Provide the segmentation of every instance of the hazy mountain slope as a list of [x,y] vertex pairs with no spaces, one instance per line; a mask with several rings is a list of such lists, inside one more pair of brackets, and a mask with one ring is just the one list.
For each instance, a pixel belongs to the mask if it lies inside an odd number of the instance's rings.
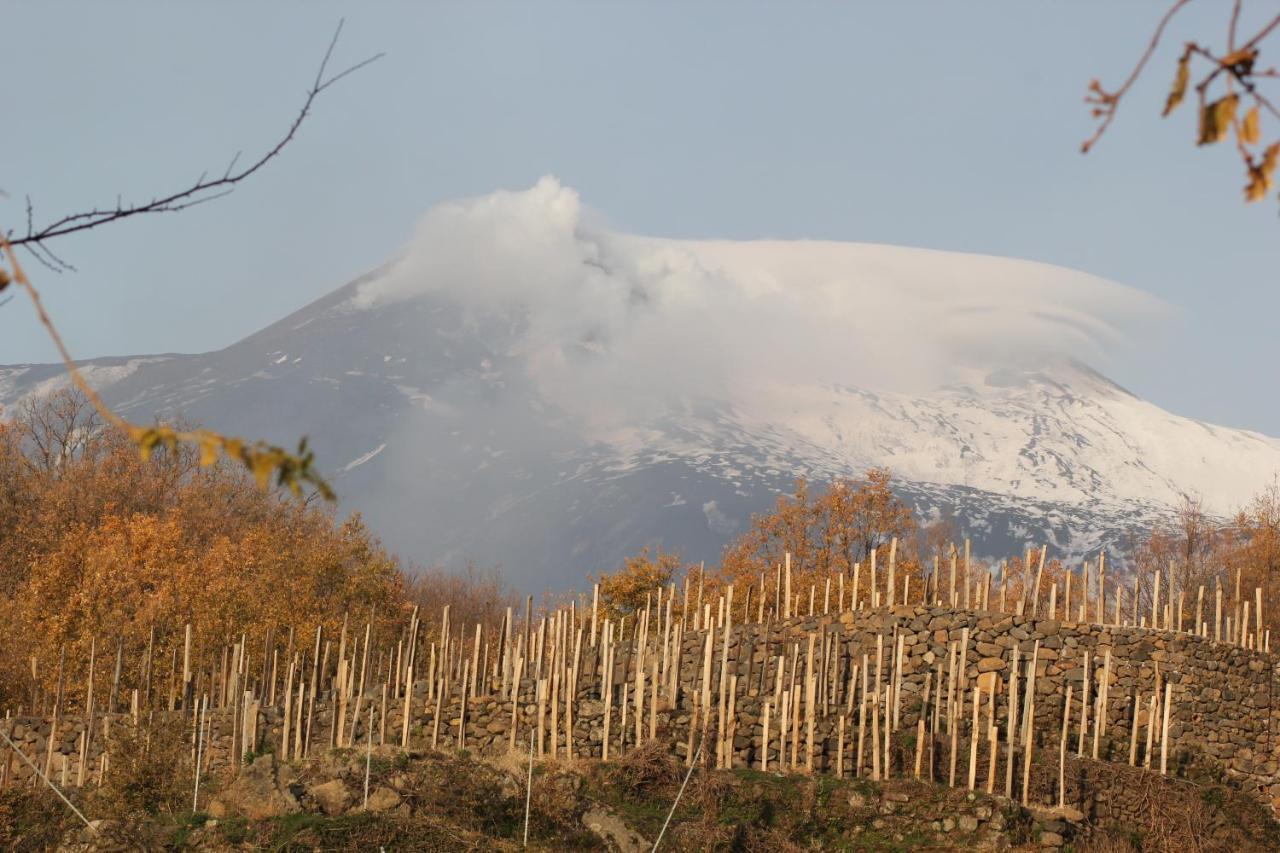
[[[531,191],[457,203],[430,214],[399,261],[218,352],[90,361],[90,375],[111,402],[135,420],[178,413],[223,430],[288,443],[308,433],[348,509],[360,509],[391,546],[418,562],[500,562],[526,588],[569,585],[647,544],[661,542],[693,559],[715,559],[726,541],[800,474],[819,480],[888,464],[923,517],[953,511],[984,554],[1010,553],[1029,541],[1049,541],[1057,553],[1074,557],[1110,545],[1168,513],[1183,491],[1201,494],[1210,510],[1227,513],[1280,472],[1280,442],[1253,432],[1210,426],[1171,414],[1126,392],[1064,353],[1085,353],[1134,296],[1083,274],[1026,262],[891,247],[816,243],[695,243],[626,236],[591,225],[562,187],[540,185]],[[0,367],[0,405],[57,385],[56,366]]]

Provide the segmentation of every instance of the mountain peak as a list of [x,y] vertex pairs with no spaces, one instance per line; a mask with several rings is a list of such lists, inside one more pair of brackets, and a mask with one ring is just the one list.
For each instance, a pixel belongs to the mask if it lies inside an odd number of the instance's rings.
[[[1280,442],[1256,433],[1213,427],[1170,414],[1128,392],[1088,366],[1131,316],[1149,314],[1150,299],[1100,278],[1032,262],[899,247],[807,241],[687,241],[621,234],[605,228],[563,186],[547,182],[532,190],[452,203],[429,213],[397,260],[224,350],[198,355],[96,360],[85,365],[109,401],[137,421],[180,414],[223,431],[288,443],[306,432],[348,509],[359,509],[392,546],[414,561],[503,563],[529,589],[570,582],[648,544],[662,543],[694,559],[716,560],[727,539],[802,474],[818,482],[887,465],[901,494],[925,517],[953,511],[981,553],[1000,554],[1045,541],[1066,558],[1113,545],[1170,515],[1183,493],[1200,494],[1210,512],[1229,513],[1280,471]],[[0,368],[0,406],[57,385],[58,367]]]

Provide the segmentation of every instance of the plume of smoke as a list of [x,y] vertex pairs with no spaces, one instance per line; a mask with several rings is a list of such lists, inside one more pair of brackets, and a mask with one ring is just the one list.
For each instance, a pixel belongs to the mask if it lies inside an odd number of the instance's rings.
[[1097,362],[1141,320],[1164,314],[1163,304],[1139,291],[1091,275],[1030,261],[880,245],[801,241],[679,241],[620,234],[583,207],[577,193],[546,176],[532,188],[442,204],[426,214],[388,274],[365,285],[354,299],[358,307],[385,304],[429,293],[450,297],[471,313],[510,315],[520,328],[515,349],[546,397],[596,423],[620,423],[682,406],[747,399],[780,387],[838,385],[888,391],[923,391],[953,381],[962,369],[1036,368],[1066,357]]

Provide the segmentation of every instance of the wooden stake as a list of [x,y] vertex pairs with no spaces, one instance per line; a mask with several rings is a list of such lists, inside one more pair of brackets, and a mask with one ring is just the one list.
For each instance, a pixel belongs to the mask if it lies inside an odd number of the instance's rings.
[[1167,775],[1168,754],[1169,722],[1171,703],[1171,692],[1172,682],[1166,680],[1165,689],[1163,715],[1161,730],[1161,757],[1160,770],[1162,775]]
[[1065,807],[1065,764],[1068,733],[1070,722],[1070,712],[1072,693],[1072,686],[1068,684],[1064,703],[1059,755],[1058,794],[1059,792],[1058,803],[1060,809]]
[[976,778],[979,734],[978,729],[981,698],[981,691],[976,683],[973,690],[973,706],[970,735],[970,747],[968,767],[968,790],[973,791],[976,785]]

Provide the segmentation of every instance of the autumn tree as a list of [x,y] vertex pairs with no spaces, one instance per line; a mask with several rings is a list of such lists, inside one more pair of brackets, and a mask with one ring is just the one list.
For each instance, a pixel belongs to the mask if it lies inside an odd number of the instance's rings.
[[[891,544],[897,539],[896,559],[900,578],[915,576],[917,585],[923,573],[916,538],[919,527],[909,507],[893,493],[891,472],[883,468],[869,470],[861,480],[840,479],[815,496],[804,478],[797,481],[794,494],[779,496],[772,513],[753,516],[750,527],[726,547],[718,574],[743,590],[748,586],[760,587],[763,576],[766,595],[778,567],[790,553],[794,583],[803,586],[825,584],[825,579],[840,574],[850,574],[858,563],[868,567],[874,550],[883,563],[887,563]],[[861,583],[869,590],[870,572],[866,572]]]
[[483,568],[468,560],[463,569],[457,573],[437,566],[411,570],[406,581],[405,595],[409,602],[419,608],[430,629],[436,629],[444,607],[449,607],[451,623],[458,625],[484,625],[486,629],[499,627],[508,607],[515,611],[520,604],[520,598],[509,585],[499,567]]
[[139,669],[154,630],[153,660],[170,661],[186,623],[192,624],[198,656],[211,654],[244,632],[261,637],[268,628],[312,633],[318,625],[337,631],[345,615],[379,625],[400,617],[404,601],[399,568],[357,516],[339,522],[328,508],[258,488],[249,474],[225,461],[202,467],[193,447],[161,448],[145,461],[121,434],[109,430],[88,441],[78,436],[84,408],[70,391],[23,408],[17,418],[0,424],[0,599],[0,703],[28,699],[34,658],[37,689],[53,690],[58,660],[66,660],[65,679],[83,678],[91,645],[112,657],[119,645],[128,664],[122,678],[129,687],[141,686]]
[[684,572],[685,568],[678,554],[644,547],[639,554],[624,559],[623,565],[613,572],[602,573],[591,579],[599,584],[600,606],[603,614],[615,619],[634,614],[643,610],[647,603],[656,602],[655,592],[660,588],[665,588]]

